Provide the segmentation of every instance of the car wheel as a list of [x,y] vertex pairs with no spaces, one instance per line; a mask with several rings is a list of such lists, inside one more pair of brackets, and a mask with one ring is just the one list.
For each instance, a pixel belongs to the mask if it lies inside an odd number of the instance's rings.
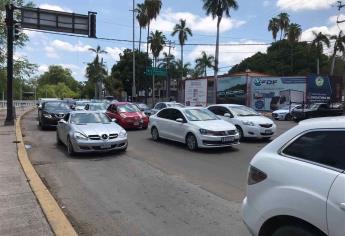
[[56,140],[58,145],[62,145],[62,142],[58,134],[58,131],[56,131]]
[[155,141],[158,141],[159,139],[159,133],[157,128],[155,127],[154,126],[151,130],[152,139]]
[[244,136],[242,128],[240,126],[236,126],[236,128],[239,134],[239,139],[241,142],[244,138]]
[[286,122],[287,121],[291,121],[292,119],[292,118],[291,114],[287,114],[285,117]]
[[188,134],[186,139],[186,143],[189,150],[191,151],[195,151],[198,147],[197,141],[196,137],[192,134]]
[[67,151],[70,156],[73,156],[75,153],[72,143],[69,137],[67,139]]
[[316,230],[311,227],[307,226],[309,225],[295,224],[297,225],[285,225],[278,228],[270,235],[275,236],[293,236],[321,236],[321,234]]

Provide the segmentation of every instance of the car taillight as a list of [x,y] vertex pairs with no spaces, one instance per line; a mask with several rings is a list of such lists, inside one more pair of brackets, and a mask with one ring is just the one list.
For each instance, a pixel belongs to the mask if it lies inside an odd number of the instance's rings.
[[253,185],[263,181],[267,178],[267,174],[260,170],[252,166],[250,166],[248,176],[248,185]]

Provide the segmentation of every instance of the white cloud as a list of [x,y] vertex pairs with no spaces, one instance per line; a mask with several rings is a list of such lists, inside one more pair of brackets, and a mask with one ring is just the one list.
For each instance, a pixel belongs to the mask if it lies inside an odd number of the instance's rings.
[[55,48],[50,46],[46,46],[45,48],[44,46],[44,51],[45,51],[48,58],[53,58],[55,59],[60,58],[60,57],[57,52]]
[[271,2],[269,0],[265,0],[264,2],[263,0],[263,6],[266,7],[270,6]]
[[[250,45],[252,46],[244,45],[240,45],[243,44],[261,44],[263,43],[251,40],[243,40],[238,42],[228,42],[229,44],[241,44],[237,45],[224,47],[220,47],[219,64],[220,67],[234,65],[240,63],[244,59],[253,55],[258,52],[265,53],[267,49],[268,45]],[[193,61],[200,56],[202,51],[205,51],[209,55],[213,55],[214,57],[215,51],[215,46],[198,46],[193,49],[193,51],[187,55],[188,59]]]
[[[174,12],[170,9],[162,12],[155,21],[152,22],[152,29],[157,30],[168,32],[172,31],[176,23],[178,23],[180,19],[185,19],[188,27],[190,27],[193,31],[197,32],[212,33],[216,33],[216,27],[217,21],[210,16],[200,17],[202,16],[195,15],[189,12]],[[231,19],[227,18],[223,18],[221,22],[220,28],[220,32],[224,32],[232,29],[237,28],[245,24],[246,22],[242,20]]]
[[337,0],[278,0],[277,5],[277,7],[283,10],[299,11],[306,10],[318,10],[327,9],[333,6],[331,5],[337,2]]
[[106,46],[105,51],[107,51],[107,55],[112,59],[116,61],[120,60],[119,59],[119,54],[123,52],[125,48],[111,47],[107,47]]
[[45,64],[43,64],[38,67],[38,72],[41,73],[47,72],[49,68],[49,66]]
[[49,44],[53,47],[59,50],[62,50],[72,52],[88,52],[91,47],[90,45],[86,45],[80,42],[74,45],[68,42],[63,41],[59,40],[54,40]]
[[39,8],[51,10],[58,11],[68,12],[72,12],[72,10],[68,8],[59,6],[60,5],[54,5],[45,3],[40,5],[39,4]]

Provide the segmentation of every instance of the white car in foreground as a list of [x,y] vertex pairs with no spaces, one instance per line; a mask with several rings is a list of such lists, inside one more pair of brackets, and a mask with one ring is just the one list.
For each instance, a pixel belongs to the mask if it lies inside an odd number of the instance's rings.
[[272,118],[278,120],[292,120],[292,117],[291,112],[295,109],[297,108],[298,109],[302,107],[302,105],[287,105],[273,112],[272,113]]
[[240,143],[239,142],[239,136],[235,126],[220,119],[211,112],[204,108],[195,107],[197,108],[167,108],[160,111],[157,114],[150,116],[149,129],[151,130],[152,138],[156,141],[160,138],[176,141],[187,144],[188,149],[195,150],[198,148],[208,148],[225,147]]
[[257,153],[250,164],[248,178],[247,195],[243,202],[242,211],[244,221],[253,235],[258,236],[345,236],[345,156],[344,152],[345,142],[345,117],[329,117],[303,121],[276,139]]
[[273,136],[276,131],[276,126],[272,120],[268,118],[263,116],[251,108],[242,105],[230,104],[220,104],[214,105],[208,107],[209,110],[218,116],[218,117],[235,125],[238,130],[240,137],[240,139],[245,138],[256,138],[269,139]]

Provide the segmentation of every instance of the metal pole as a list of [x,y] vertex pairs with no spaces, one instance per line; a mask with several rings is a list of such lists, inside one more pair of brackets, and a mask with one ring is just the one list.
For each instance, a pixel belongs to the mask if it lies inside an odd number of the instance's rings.
[[7,4],[6,7],[6,15],[7,37],[7,113],[5,123],[5,125],[14,125],[13,101],[13,37],[13,28],[14,20],[13,18],[14,8],[13,4]]
[[133,46],[132,44],[133,50],[133,69],[132,86],[132,97],[134,101],[136,97],[136,91],[135,74],[135,0],[133,0]]

